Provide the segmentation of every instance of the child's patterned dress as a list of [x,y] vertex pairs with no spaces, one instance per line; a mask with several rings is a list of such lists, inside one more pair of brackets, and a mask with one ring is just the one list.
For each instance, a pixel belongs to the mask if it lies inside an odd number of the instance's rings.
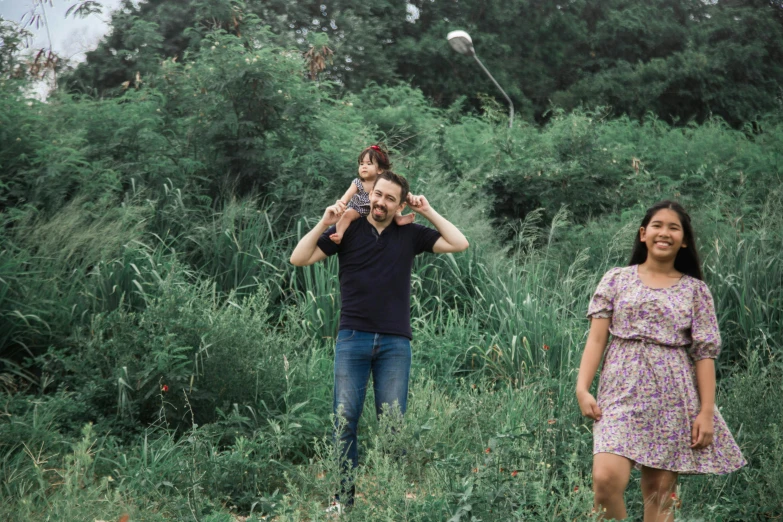
[[719,356],[720,337],[711,294],[704,282],[686,275],[671,287],[656,289],[646,286],[639,278],[637,265],[610,270],[604,275],[589,306],[588,318],[610,318],[611,341],[605,353],[598,391],[597,402],[602,411],[602,419],[594,424],[594,453],[606,452],[623,456],[642,466],[673,471],[684,474],[707,473],[723,474],[736,470],[746,463],[722,416],[716,407],[714,414],[714,441],[709,447],[696,450],[690,448],[692,425],[701,408],[695,375],[694,361]]
[[370,211],[370,200],[369,195],[364,188],[360,178],[355,178],[352,183],[357,187],[357,193],[352,197],[347,206],[348,209],[352,209],[359,213],[363,217],[368,215]]

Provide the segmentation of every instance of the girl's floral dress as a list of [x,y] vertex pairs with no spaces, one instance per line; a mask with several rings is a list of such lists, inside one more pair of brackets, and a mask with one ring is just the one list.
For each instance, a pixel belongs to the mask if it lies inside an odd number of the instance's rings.
[[602,411],[602,419],[594,424],[594,453],[606,452],[624,456],[638,465],[688,474],[703,473],[723,474],[736,470],[746,463],[722,416],[716,407],[714,414],[714,442],[706,448],[697,450],[690,449],[692,424],[701,408],[695,375],[694,361],[706,358],[717,358],[720,346],[720,337],[711,294],[704,282],[686,275],[671,287],[656,289],[648,287],[639,279],[637,265],[611,269],[604,275],[589,306],[588,318],[610,318],[611,341],[605,353],[598,391],[597,402]]

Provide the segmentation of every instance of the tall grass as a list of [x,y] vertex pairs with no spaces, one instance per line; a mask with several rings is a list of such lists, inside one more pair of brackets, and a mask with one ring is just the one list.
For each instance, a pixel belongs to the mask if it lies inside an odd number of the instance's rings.
[[221,210],[206,216],[205,224],[192,227],[186,237],[186,260],[201,273],[211,278],[217,285],[218,290],[225,293],[233,290],[244,293],[263,283],[275,292],[273,299],[277,300],[282,293],[286,272],[281,263],[287,244],[286,238],[278,238],[274,230],[280,228],[273,223],[274,208],[260,206],[252,198],[239,201],[233,200],[226,202]]
[[[472,246],[463,254],[417,257],[412,275],[413,377],[407,417],[364,415],[360,440],[363,462],[356,475],[360,494],[352,520],[590,520],[591,425],[580,416],[572,389],[588,325],[583,315],[595,286],[606,269],[625,263],[645,205],[664,195],[684,200],[694,217],[708,283],[714,295],[724,342],[717,401],[751,465],[728,477],[687,477],[681,482],[682,520],[768,520],[783,512],[779,467],[783,465],[781,371],[783,328],[783,240],[779,182],[781,125],[754,139],[713,121],[701,127],[673,128],[656,121],[605,120],[599,112],[554,113],[551,124],[541,129],[526,125],[500,130],[489,118],[449,116],[431,108],[410,87],[374,87],[349,99],[326,99],[318,86],[299,81],[297,59],[269,46],[259,57],[266,98],[258,100],[242,72],[250,48],[219,34],[210,55],[189,68],[170,62],[160,89],[134,90],[121,99],[79,103],[61,98],[41,109],[74,136],[63,142],[19,100],[14,108],[32,127],[29,145],[6,135],[9,146],[25,148],[0,186],[0,200],[20,204],[3,214],[0,235],[0,492],[0,519],[111,520],[126,511],[139,520],[230,520],[235,515],[318,521],[341,477],[331,434],[332,359],[340,306],[337,258],[298,270],[287,263],[292,247],[313,223],[307,219],[353,176],[354,151],[385,132],[396,148],[394,161],[435,208],[465,232]],[[641,512],[637,474],[627,495],[632,513]],[[268,122],[241,120],[251,113]],[[391,106],[377,108],[378,95]]]
[[[336,263],[321,263],[304,272],[286,266],[281,238],[269,234],[258,250],[272,253],[268,262],[297,288],[295,307],[268,308],[275,289],[241,297],[220,292],[211,277],[199,283],[171,247],[124,246],[141,257],[115,260],[116,276],[102,268],[91,276],[135,288],[139,306],[114,305],[97,308],[89,324],[71,339],[83,349],[70,358],[60,351],[49,352],[45,367],[55,378],[33,403],[13,389],[6,390],[8,421],[0,424],[5,499],[0,510],[8,520],[23,520],[53,513],[65,520],[116,517],[124,511],[140,519],[216,519],[234,513],[275,516],[280,520],[323,519],[323,507],[339,481],[329,425],[333,335],[339,302]],[[564,222],[559,229],[528,222],[517,248],[499,258],[478,238],[471,254],[421,258],[413,277],[414,371],[409,410],[403,423],[365,413],[361,440],[364,463],[356,478],[361,496],[351,516],[359,520],[441,520],[498,519],[565,520],[588,517],[591,502],[589,476],[591,449],[590,425],[580,416],[572,391],[587,324],[582,316],[598,278],[621,255],[624,234],[637,217],[629,215],[616,221],[597,221],[585,228]],[[752,466],[728,477],[685,478],[681,487],[682,517],[754,520],[777,513],[783,505],[776,477],[780,457],[780,374],[776,314],[760,295],[776,296],[775,277],[779,277],[778,230],[764,227],[770,216],[744,229],[735,224],[697,213],[705,235],[723,238],[715,245],[705,239],[702,250],[726,340],[726,356],[737,364],[722,373],[717,400]],[[577,248],[578,256],[563,256],[562,240],[578,248],[577,232],[585,243],[598,236],[609,238],[608,249]],[[737,344],[732,335],[742,335],[739,313],[752,314],[756,343]],[[238,266],[233,255],[212,260],[217,275]],[[641,511],[637,477],[627,495],[631,511]],[[144,412],[149,428],[137,432],[132,421]],[[749,242],[764,253],[753,257],[742,250]],[[124,409],[118,395],[122,390],[118,376],[127,384]],[[95,426],[78,437],[81,427],[92,418]],[[395,448],[405,448],[404,458],[394,458]]]
[[730,226],[718,222],[703,253],[707,280],[713,292],[719,316],[724,345],[723,361],[729,364],[742,363],[740,355],[748,347],[760,351],[766,362],[783,347],[783,236],[780,225],[782,205],[779,197],[772,197],[764,213],[749,223],[737,218]]

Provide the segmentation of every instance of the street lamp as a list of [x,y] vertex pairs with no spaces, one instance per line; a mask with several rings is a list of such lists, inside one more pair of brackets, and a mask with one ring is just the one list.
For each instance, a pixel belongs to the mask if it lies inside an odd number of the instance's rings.
[[464,55],[473,57],[478,64],[489,77],[495,85],[501,92],[509,104],[509,128],[513,126],[514,108],[513,103],[510,98],[486,68],[476,55],[471,38],[467,32],[460,30],[448,32],[447,39],[452,48],[459,53]]

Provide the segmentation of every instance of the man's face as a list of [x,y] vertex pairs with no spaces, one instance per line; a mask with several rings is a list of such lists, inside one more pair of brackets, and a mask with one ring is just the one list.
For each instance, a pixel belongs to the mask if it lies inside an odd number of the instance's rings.
[[378,179],[370,196],[371,209],[370,215],[373,220],[378,223],[387,223],[391,221],[399,210],[403,208],[405,204],[400,201],[402,187],[392,182],[385,179]]

